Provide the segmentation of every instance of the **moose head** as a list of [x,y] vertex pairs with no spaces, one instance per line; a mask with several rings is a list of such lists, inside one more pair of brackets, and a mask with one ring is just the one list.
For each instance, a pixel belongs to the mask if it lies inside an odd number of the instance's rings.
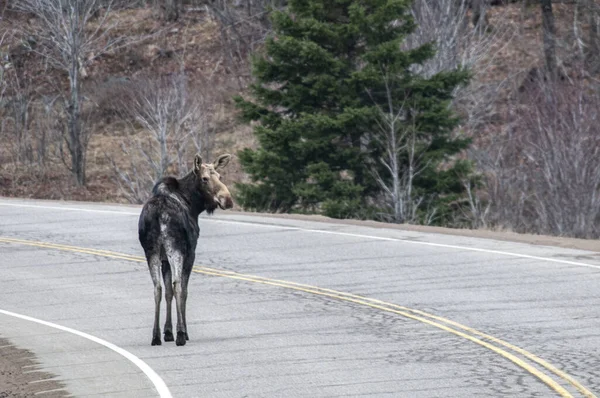
[[193,170],[204,193],[207,200],[213,204],[207,204],[207,211],[212,212],[217,206],[222,209],[229,209],[233,207],[233,201],[230,193],[226,185],[221,181],[221,177],[219,171],[226,167],[232,156],[228,154],[222,154],[212,163],[204,163],[200,154],[197,154],[194,159],[194,168]]

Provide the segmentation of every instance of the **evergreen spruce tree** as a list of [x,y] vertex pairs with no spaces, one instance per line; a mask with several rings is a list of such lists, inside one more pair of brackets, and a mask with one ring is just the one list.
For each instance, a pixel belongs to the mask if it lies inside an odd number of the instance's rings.
[[[425,62],[434,54],[430,45],[407,51],[400,51],[401,42],[414,30],[409,0],[290,0],[288,10],[272,14],[274,34],[267,42],[263,53],[253,58],[253,72],[256,82],[251,88],[252,100],[236,99],[246,121],[258,121],[254,131],[260,146],[255,150],[246,149],[239,153],[242,165],[252,178],[252,184],[238,184],[240,203],[250,209],[287,212],[292,210],[319,211],[334,217],[364,217],[370,204],[381,194],[382,184],[388,177],[382,168],[386,164],[372,160],[381,158],[386,151],[380,140],[374,138],[384,116],[383,108],[404,112],[397,127],[399,133],[410,128],[414,130],[427,165],[414,182],[422,191],[459,192],[459,184],[452,180],[452,171],[439,172],[439,164],[465,147],[468,141],[452,139],[450,133],[457,122],[447,107],[454,87],[466,81],[467,75],[462,71],[449,72],[427,79],[413,75],[411,65]],[[407,155],[400,151],[397,156],[400,160]]]

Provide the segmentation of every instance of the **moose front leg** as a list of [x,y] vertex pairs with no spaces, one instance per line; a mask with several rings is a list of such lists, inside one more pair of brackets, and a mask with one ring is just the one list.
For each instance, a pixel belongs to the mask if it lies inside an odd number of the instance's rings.
[[[187,327],[187,321],[186,317],[187,307],[188,289],[188,285],[190,277],[191,267],[189,272],[184,271],[184,274],[182,280],[182,299],[183,303],[182,307],[183,323],[185,331],[185,339],[189,341],[189,337]],[[193,265],[193,258],[192,261],[192,267]]]

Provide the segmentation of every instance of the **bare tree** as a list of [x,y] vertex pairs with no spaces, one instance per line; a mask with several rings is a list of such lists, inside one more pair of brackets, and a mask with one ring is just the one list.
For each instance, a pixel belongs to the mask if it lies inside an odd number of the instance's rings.
[[182,0],[154,0],[155,8],[159,9],[163,19],[170,22],[177,21],[182,11]]
[[488,224],[488,219],[491,208],[491,202],[482,200],[481,195],[478,194],[477,179],[470,176],[464,176],[461,181],[467,195],[467,206],[460,206],[460,210],[462,210],[464,217],[469,223],[471,228],[475,229],[482,228],[487,228]]
[[29,82],[21,80],[13,70],[11,71],[6,71],[11,94],[10,99],[7,98],[5,106],[5,113],[2,125],[4,131],[8,131],[9,126],[14,138],[11,142],[16,163],[31,163],[33,159],[33,151],[30,133],[30,126],[32,122],[32,110],[34,99],[27,87]]
[[33,14],[38,18],[32,33],[38,40],[38,44],[34,50],[45,58],[51,65],[67,74],[68,78],[68,93],[63,96],[66,113],[67,125],[65,139],[70,157],[70,169],[78,185],[86,185],[86,154],[90,130],[81,120],[83,101],[81,93],[81,82],[86,74],[86,67],[96,58],[123,41],[123,37],[113,38],[109,36],[117,23],[110,20],[111,10],[114,4],[114,0],[21,0],[15,5],[19,10]]
[[414,179],[427,167],[422,158],[429,144],[417,138],[416,126],[408,120],[408,116],[411,112],[410,105],[405,102],[399,103],[394,96],[394,78],[386,71],[382,71],[382,77],[385,89],[385,103],[381,105],[373,101],[378,110],[377,129],[367,136],[366,140],[374,143],[382,149],[382,154],[378,161],[384,171],[383,175],[376,170],[381,168],[374,164],[370,169],[384,194],[383,207],[389,209],[389,216],[383,216],[389,221],[399,223],[417,223],[417,212],[425,198],[414,194]]
[[[9,37],[13,35],[9,30],[5,30],[0,32],[0,112],[6,106],[8,94],[7,93],[10,85],[9,80],[9,75],[8,71],[11,67],[9,61],[9,54],[2,51],[5,46],[5,43],[9,41]],[[0,124],[0,134],[4,135],[5,126],[5,122],[4,117]]]
[[[395,115],[387,113],[382,115],[379,127],[381,135],[375,136],[374,140],[379,140],[381,145],[385,147],[384,155],[378,161],[384,166],[387,176],[382,176],[373,169],[377,183],[384,193],[384,206],[390,210],[390,216],[385,218],[389,221],[397,223],[418,223],[418,212],[425,198],[415,193],[414,186],[414,180],[425,168],[422,159],[423,151],[416,137],[416,133],[413,129],[399,130],[397,125],[399,113]],[[431,223],[436,210],[431,208],[425,218],[425,224]],[[402,164],[399,160],[401,156],[407,157],[407,162]]]
[[600,132],[597,121],[600,117],[600,97],[596,91],[588,92],[581,83],[570,85],[552,82],[541,89],[539,94],[534,92],[527,98],[532,106],[522,109],[521,119],[525,131],[523,137],[523,154],[525,158],[533,197],[532,210],[536,216],[535,226],[541,231],[560,235],[568,235],[583,238],[597,238],[600,233],[598,226],[600,211]]
[[484,147],[475,148],[473,154],[484,177],[487,199],[491,205],[488,225],[528,233],[536,233],[597,239],[600,235],[600,128],[597,122],[600,117],[600,97],[597,87],[590,89],[581,82],[571,82],[540,79],[536,85],[525,92],[513,106],[507,127],[503,134],[495,137]]
[[261,46],[271,31],[271,23],[269,17],[269,12],[284,8],[287,4],[287,0],[195,0],[200,4],[206,6],[213,18],[218,22],[220,29],[220,36],[226,64],[237,77],[239,89],[244,86],[242,71],[246,68],[249,54]]
[[[469,25],[469,10],[470,0],[415,0],[412,5],[412,12],[418,27],[405,41],[406,48],[416,48],[427,43],[435,43],[436,53],[432,59],[420,66],[415,66],[415,72],[428,77],[444,71],[454,70],[459,67],[465,67],[471,70],[473,77],[469,85],[457,88],[453,104],[465,117],[464,123],[470,130],[476,130],[486,123],[494,114],[499,92],[507,82],[503,79],[492,80],[484,78],[495,65],[495,60],[504,48],[511,45],[515,32],[509,25],[509,18],[500,16],[496,25],[490,31]],[[490,3],[486,0],[476,0],[481,2],[482,12]]]
[[556,43],[556,30],[554,21],[554,17],[552,5],[552,0],[540,0],[542,15],[542,31],[544,47],[544,54],[546,62],[546,66],[547,70],[551,76],[555,76],[557,72]]
[[3,52],[2,49],[4,48],[5,42],[8,42],[8,39],[11,34],[10,30],[0,31],[0,104],[3,104],[4,97],[8,87],[8,81],[6,71],[5,69],[8,67],[8,54]]
[[113,158],[113,165],[119,181],[130,201],[140,203],[146,199],[152,185],[169,171],[183,173],[188,171],[187,161],[192,153],[200,153],[207,158],[210,154],[214,132],[208,124],[208,109],[200,90],[190,84],[187,77],[182,73],[159,78],[142,78],[129,82],[130,94],[121,99],[124,117],[142,127],[147,133],[146,138],[122,146],[123,152],[130,160],[129,172],[117,166]]
[[490,0],[472,0],[472,22],[474,27],[481,33],[485,32],[488,26],[487,11],[490,4]]
[[[580,59],[584,61],[586,68],[589,73],[594,74],[600,71],[600,6],[595,0],[575,0],[576,2],[574,9],[573,28],[573,32]],[[587,29],[587,36],[585,33]]]
[[[460,66],[467,67],[479,66],[483,61],[486,67],[493,61],[494,55],[511,41],[512,33],[508,27],[501,25],[495,26],[493,32],[487,32],[479,26],[483,23],[478,16],[476,24],[469,25],[469,11],[471,0],[415,0],[412,4],[412,13],[417,25],[416,29],[406,40],[404,45],[408,48],[416,48],[424,44],[434,42],[436,49],[435,56],[416,71],[427,77],[443,71],[453,70]],[[482,14],[486,12],[489,5],[489,0],[475,0],[477,4],[476,9]],[[503,18],[499,17],[499,23],[502,23]]]
[[586,5],[585,9],[589,24],[588,47],[586,60],[592,73],[597,73],[600,69],[600,6],[592,0],[585,0]]
[[[529,200],[526,175],[523,165],[520,161],[519,148],[515,133],[510,126],[500,134],[493,135],[485,142],[472,145],[468,152],[469,159],[473,160],[482,179],[482,188],[478,189],[472,185],[468,187],[469,214],[465,215],[473,227],[488,227],[525,232],[527,229],[525,218],[526,209],[524,204]],[[464,185],[469,181],[463,181]]]
[[[56,96],[38,95],[36,91],[37,87],[32,76],[15,65],[14,52],[8,51],[4,53],[0,51],[0,113],[0,134],[5,140],[6,146],[10,147],[13,164],[17,167],[44,166],[57,154],[62,143],[60,119],[57,115]],[[19,32],[6,30],[0,34],[0,49],[11,47],[5,46],[6,42],[16,42],[19,37]]]
[[[10,152],[13,157],[14,164],[33,162],[34,152],[32,143],[30,127],[33,119],[32,112],[34,97],[32,94],[30,78],[25,77],[20,74],[12,63],[12,59],[10,51],[2,55],[2,64],[0,68],[0,112],[2,119],[0,126],[0,131],[3,135],[12,136],[5,141],[12,147]],[[2,48],[5,41],[9,42],[9,36],[13,40],[16,32],[7,30],[1,33],[0,40],[0,48]]]
[[48,161],[60,157],[63,139],[64,129],[63,120],[57,116],[57,108],[56,103],[59,96],[42,96],[36,102],[34,110],[35,114],[35,118],[33,122],[33,128],[35,132],[36,142],[37,161],[40,166],[46,165]]

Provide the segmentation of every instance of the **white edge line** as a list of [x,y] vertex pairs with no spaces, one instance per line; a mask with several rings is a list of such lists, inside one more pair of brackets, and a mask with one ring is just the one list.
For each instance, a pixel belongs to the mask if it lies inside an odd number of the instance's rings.
[[245,222],[222,220],[212,220],[208,218],[203,218],[203,220],[226,223],[243,224],[257,226],[278,228],[325,234],[339,235],[344,236],[363,238],[386,241],[393,241],[411,244],[431,246],[469,251],[488,253],[502,255],[532,259],[550,262],[566,264],[592,268],[600,270],[600,266],[596,265],[572,261],[516,253],[486,249],[461,246],[428,242],[416,241],[405,239],[375,236],[323,230],[298,228],[299,227],[275,226]]
[[[203,216],[202,220],[216,222],[233,224],[250,225],[258,227],[272,228],[326,234],[354,237],[385,241],[392,241],[410,244],[430,246],[469,251],[502,255],[544,261],[578,266],[596,269],[600,270],[600,266],[596,265],[573,261],[557,259],[502,251],[461,246],[428,242],[424,242],[405,239],[374,236],[333,231],[276,225],[263,224],[259,223],[211,219]],[[43,206],[18,204],[0,203],[0,206],[25,207],[61,210],[65,210],[101,213],[109,213],[127,215],[139,215],[139,212],[132,212],[109,210],[102,210],[54,206]]]
[[0,313],[10,316],[33,322],[74,334],[104,346],[128,359],[142,371],[154,385],[161,398],[173,398],[167,386],[160,376],[148,365],[142,360],[128,351],[109,342],[89,334],[67,327],[27,316],[0,309]]
[[67,210],[87,212],[98,213],[109,213],[118,214],[135,215],[139,215],[139,212],[137,213],[128,212],[112,210],[107,210],[89,209],[69,207],[55,206],[26,205],[24,204],[2,203],[0,201],[0,206],[18,207],[35,208],[49,209],[62,210]]

